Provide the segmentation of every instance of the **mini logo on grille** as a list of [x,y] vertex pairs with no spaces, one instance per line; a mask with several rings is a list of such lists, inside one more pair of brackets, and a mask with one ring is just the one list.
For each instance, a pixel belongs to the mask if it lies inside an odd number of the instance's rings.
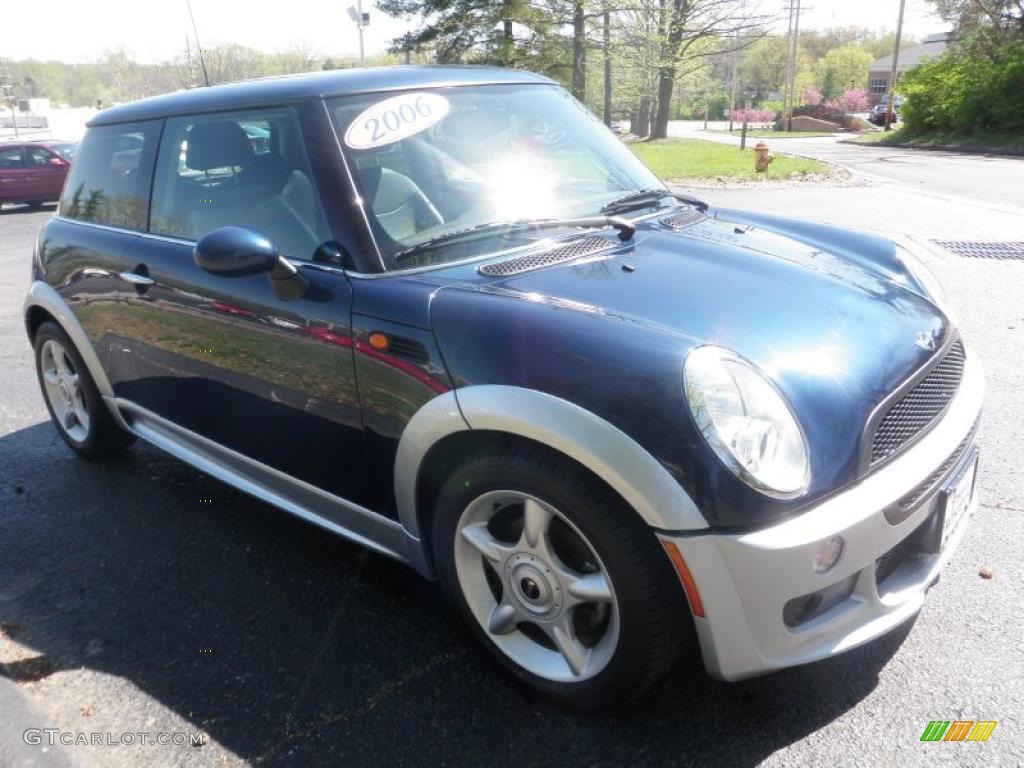
[[936,343],[934,334],[930,331],[920,331],[916,333],[915,344],[921,348],[928,351],[934,351],[936,348]]

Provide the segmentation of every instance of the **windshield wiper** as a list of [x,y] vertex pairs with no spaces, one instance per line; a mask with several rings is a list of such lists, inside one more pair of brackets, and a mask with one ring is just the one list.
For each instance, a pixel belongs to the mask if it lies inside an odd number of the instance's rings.
[[610,202],[601,209],[601,213],[608,214],[619,213],[645,206],[665,198],[671,198],[694,207],[702,211],[707,211],[708,204],[698,199],[666,189],[645,189],[633,192]]
[[624,242],[632,238],[635,228],[631,223],[619,217],[604,215],[584,218],[548,219],[529,219],[509,221],[491,222],[444,234],[399,252],[392,258],[397,263],[445,245],[468,239],[484,236],[493,231],[512,230],[536,230],[558,228],[600,228],[613,227],[617,229],[619,239]]

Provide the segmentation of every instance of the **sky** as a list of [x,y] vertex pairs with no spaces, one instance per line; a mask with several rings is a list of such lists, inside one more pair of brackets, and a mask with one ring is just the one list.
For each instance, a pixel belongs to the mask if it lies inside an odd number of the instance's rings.
[[[164,61],[184,52],[186,35],[192,35],[184,0],[48,0],[42,12],[37,4],[25,2],[6,3],[0,19],[0,57],[16,59],[30,58],[88,62],[108,50],[124,49],[135,59],[147,62]],[[233,42],[268,51],[281,50],[296,42],[311,46],[325,56],[357,56],[358,32],[345,10],[357,0],[191,0],[202,46]],[[800,29],[857,26],[879,31],[895,30],[899,0],[804,0]],[[364,10],[372,15],[364,34],[367,55],[385,51],[390,40],[416,25],[411,20],[395,19],[378,12],[372,0],[363,0]],[[919,38],[945,29],[927,0],[906,0],[905,34]],[[762,10],[781,14],[786,0],[760,0]],[[777,28],[785,32],[785,18]]]

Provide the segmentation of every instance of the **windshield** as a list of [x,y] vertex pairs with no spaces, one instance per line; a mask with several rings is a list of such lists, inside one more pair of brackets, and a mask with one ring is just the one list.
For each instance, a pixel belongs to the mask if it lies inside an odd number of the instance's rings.
[[610,131],[567,92],[554,85],[532,84],[440,88],[346,96],[328,103],[386,268],[418,266],[468,258],[524,243],[543,235],[528,229],[488,230],[480,237],[452,239],[452,243],[397,262],[394,256],[446,235],[494,223],[534,219],[568,219],[597,215],[605,205],[633,191],[663,187],[658,180]]

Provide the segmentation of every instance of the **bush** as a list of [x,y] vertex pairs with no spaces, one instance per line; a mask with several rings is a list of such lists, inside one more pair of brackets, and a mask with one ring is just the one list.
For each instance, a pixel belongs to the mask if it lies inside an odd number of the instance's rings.
[[904,75],[900,88],[903,98],[901,113],[905,132],[911,135],[942,133],[968,135],[987,132],[1012,134],[1024,131],[1024,40],[1000,48],[996,57],[992,59],[957,50],[950,50],[940,57],[925,62]]

